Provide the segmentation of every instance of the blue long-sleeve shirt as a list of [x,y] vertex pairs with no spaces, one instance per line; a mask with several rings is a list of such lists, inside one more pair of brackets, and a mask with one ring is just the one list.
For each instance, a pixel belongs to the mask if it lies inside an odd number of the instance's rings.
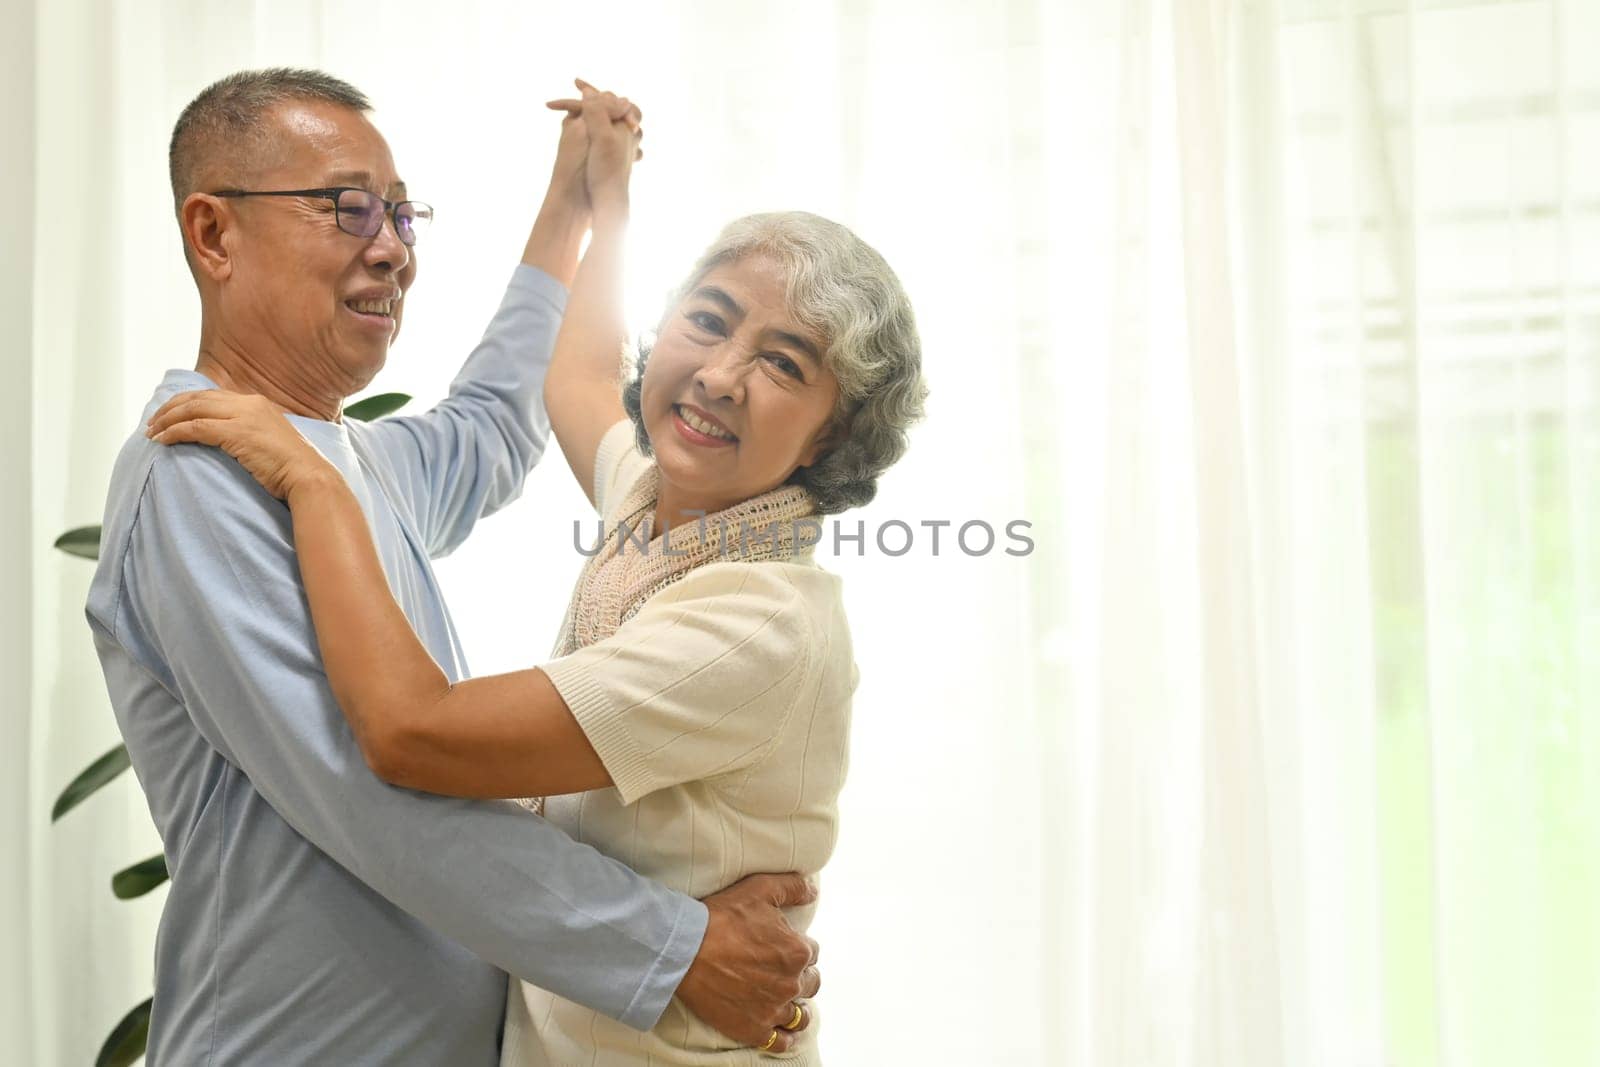
[[[215,385],[194,371],[173,370],[161,382],[115,465],[87,612],[119,725],[161,836],[172,882],[158,933],[149,1064],[495,1064],[508,971],[638,1028],[650,1027],[664,1009],[704,937],[705,906],[652,883],[510,803],[450,799],[391,787],[371,774],[329,690],[295,557],[289,511],[217,448],[150,443],[142,424],[173,393]],[[423,642],[452,681],[467,674],[463,655],[429,562],[460,544],[478,519],[515,498],[549,435],[539,396],[565,300],[565,289],[544,273],[519,266],[500,309],[441,404],[426,414],[365,424],[288,417],[345,475],[365,510],[391,589]]]

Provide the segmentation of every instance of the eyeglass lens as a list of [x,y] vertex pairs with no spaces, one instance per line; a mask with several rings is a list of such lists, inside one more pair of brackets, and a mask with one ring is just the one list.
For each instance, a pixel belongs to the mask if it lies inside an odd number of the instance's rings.
[[[363,190],[348,189],[340,192],[337,204],[337,221],[342,229],[356,237],[371,238],[379,232],[388,213],[383,199]],[[431,209],[412,201],[404,201],[395,206],[394,219],[397,233],[404,245],[413,245],[431,217]]]

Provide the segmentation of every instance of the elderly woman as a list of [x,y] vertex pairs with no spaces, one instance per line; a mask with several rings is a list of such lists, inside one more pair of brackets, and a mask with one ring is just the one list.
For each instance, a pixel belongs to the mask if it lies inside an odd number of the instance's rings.
[[[448,685],[390,595],[358,504],[337,473],[260,398],[209,392],[176,396],[151,422],[157,440],[221,445],[291,508],[300,565],[330,684],[373,771],[398,786],[464,797],[545,797],[543,814],[574,837],[683,892],[703,897],[755,871],[821,871],[834,847],[856,673],[838,579],[816,566],[809,548],[818,518],[871,500],[878,476],[902,455],[925,394],[911,304],[882,258],[842,226],[805,213],[755,215],[731,223],[688,273],[625,385],[619,380],[623,239],[637,132],[617,115],[617,99],[582,86],[583,100],[552,102],[588,129],[587,176],[594,232],[574,284],[544,391],[553,429],[577,478],[604,521],[605,541],[580,574],[552,660],[540,667]],[[571,1002],[512,980],[504,1064],[747,1064],[764,1051],[818,1064],[812,1002],[802,999],[742,1047],[673,1003],[650,1033],[638,1033]],[[810,923],[809,909],[790,915],[798,930]]]

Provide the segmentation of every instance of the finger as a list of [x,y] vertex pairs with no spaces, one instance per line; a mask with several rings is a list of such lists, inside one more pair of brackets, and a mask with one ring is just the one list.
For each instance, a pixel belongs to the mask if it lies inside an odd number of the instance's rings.
[[581,109],[585,117],[597,125],[608,125],[612,121],[609,109],[601,94],[585,94],[581,103]]
[[177,422],[200,417],[230,419],[239,416],[244,410],[249,398],[236,394],[231,394],[218,391],[207,391],[189,395],[186,399],[170,403],[147,424],[147,428],[158,430]]
[[626,98],[620,98],[618,102],[610,106],[608,113],[613,122],[623,122],[636,136],[640,134],[640,122],[642,115],[638,108],[629,103]]
[[628,122],[631,127],[637,128],[642,122],[642,109],[629,98],[624,95],[617,99],[624,112],[618,117]]
[[[780,1028],[774,1028],[752,1045],[758,1053],[773,1055],[789,1051],[793,1046],[797,1039],[795,1034]],[[770,1045],[766,1044],[771,1034],[777,1035]]]
[[186,397],[180,396],[168,401],[158,408],[147,421],[146,426],[147,430],[155,426],[159,423],[169,423],[173,413],[179,411],[187,401]]
[[820,943],[809,936],[805,938],[810,948],[810,956],[809,965],[814,967],[818,963],[820,955]]
[[571,112],[575,112],[581,110],[583,101],[581,99],[567,98],[562,98],[556,100],[546,101],[546,107],[555,110],[562,110]]
[[797,873],[758,875],[763,881],[764,898],[776,907],[789,907],[806,905],[817,901],[817,891],[808,879]]
[[170,401],[147,423],[147,429],[157,432],[175,423],[201,416],[212,417],[225,417],[233,413],[235,401],[213,391],[185,394]]
[[[808,1005],[802,1001],[792,1001],[786,1008],[785,1018],[778,1024],[777,1028],[791,1033],[799,1033],[808,1028],[811,1023],[812,1015]],[[799,1019],[795,1019],[796,1010],[799,1014]],[[790,1026],[790,1021],[795,1024]]]
[[148,426],[163,414],[208,392],[212,392],[215,390],[191,390],[176,394],[161,405],[147,422]]
[[180,392],[169,398],[163,406],[168,406],[196,398],[219,392],[217,389],[197,389]]
[[218,445],[222,442],[221,422],[213,419],[192,419],[177,423],[157,432],[153,431],[149,433],[150,438],[160,444],[169,445],[179,443],[197,443],[214,446]]
[[595,86],[580,78],[574,78],[574,85],[586,93],[598,92]]
[[814,999],[820,990],[821,984],[820,970],[815,966],[808,966],[802,973],[800,978],[801,994],[800,999]]

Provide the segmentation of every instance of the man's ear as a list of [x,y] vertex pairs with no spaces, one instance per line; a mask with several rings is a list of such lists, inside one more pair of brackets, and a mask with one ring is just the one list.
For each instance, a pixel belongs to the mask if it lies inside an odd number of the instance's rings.
[[219,283],[229,276],[232,268],[230,230],[236,223],[231,211],[225,206],[220,198],[201,193],[192,193],[182,204],[179,215],[181,228],[191,265],[198,275],[202,274]]

